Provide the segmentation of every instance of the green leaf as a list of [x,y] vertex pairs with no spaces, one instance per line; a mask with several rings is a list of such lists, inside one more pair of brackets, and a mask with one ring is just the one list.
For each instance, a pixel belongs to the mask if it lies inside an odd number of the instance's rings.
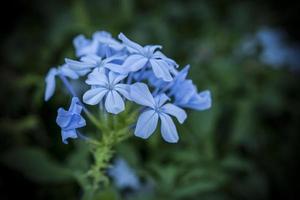
[[50,156],[48,155],[41,149],[29,147],[23,147],[25,148],[12,149],[1,155],[1,162],[14,169],[20,172],[25,176],[30,179],[37,182],[63,182],[72,180],[72,173],[68,169],[63,167],[50,158]]

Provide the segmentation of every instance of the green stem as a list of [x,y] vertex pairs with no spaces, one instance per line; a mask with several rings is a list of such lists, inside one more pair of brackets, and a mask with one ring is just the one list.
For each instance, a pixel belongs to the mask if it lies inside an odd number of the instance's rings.
[[85,112],[87,116],[90,120],[97,128],[101,130],[102,128],[101,124],[100,124],[98,119],[97,121],[97,119],[94,115],[89,112]]
[[80,184],[84,190],[84,194],[83,199],[86,200],[94,199],[97,194],[99,194],[99,188],[108,186],[109,180],[106,174],[106,170],[109,168],[110,164],[115,152],[114,150],[114,146],[119,143],[126,139],[130,136],[128,127],[135,121],[136,117],[136,112],[128,112],[131,110],[127,110],[121,114],[117,116],[108,117],[104,112],[98,121],[91,113],[87,113],[88,118],[96,125],[96,127],[102,131],[100,142],[92,139],[86,141],[89,143],[91,153],[93,157],[93,162],[89,170],[85,173],[81,175],[79,180]]

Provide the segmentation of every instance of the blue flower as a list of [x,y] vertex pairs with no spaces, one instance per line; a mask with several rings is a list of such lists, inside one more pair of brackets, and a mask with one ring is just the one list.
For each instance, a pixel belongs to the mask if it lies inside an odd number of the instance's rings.
[[153,98],[146,84],[142,83],[136,83],[130,86],[130,96],[132,100],[137,103],[146,107],[145,111],[142,112],[138,119],[136,127],[134,134],[139,137],[146,139],[154,132],[156,128],[158,123],[159,117],[161,121],[161,133],[164,140],[171,143],[176,143],[179,139],[176,127],[170,116],[171,115],[177,118],[180,124],[184,122],[187,116],[184,110],[170,103],[165,103],[169,98],[165,94],[161,94]]
[[75,48],[76,56],[81,56],[92,53],[96,53],[97,52],[98,44],[96,43],[95,42],[92,46],[92,42],[88,39],[86,39],[84,35],[79,35],[73,39],[73,44]]
[[112,178],[117,188],[122,189],[129,188],[137,190],[138,189],[141,187],[141,184],[135,172],[128,164],[125,160],[121,158],[117,158],[114,162],[112,168],[111,167],[108,171],[108,173]]
[[59,75],[59,74],[67,77],[73,79],[77,79],[82,76],[86,75],[89,71],[87,70],[73,70],[69,65],[65,64],[61,65],[63,66],[58,67],[58,71],[57,75]]
[[66,58],[65,61],[69,68],[78,73],[82,74],[86,74],[92,70],[94,68],[107,68],[115,72],[119,72],[122,67],[120,64],[115,64],[119,62],[121,62],[122,63],[125,58],[124,55],[116,55],[103,59],[100,57],[94,54],[89,54],[91,55],[84,56],[78,61]]
[[211,108],[211,95],[210,91],[206,90],[199,93],[194,93],[188,100],[182,101],[183,97],[182,99],[177,99],[175,102],[175,104],[181,107],[194,109],[197,110],[206,110],[210,108]]
[[108,57],[117,53],[123,50],[124,46],[112,37],[110,33],[103,31],[98,31],[93,34],[93,36],[92,40],[87,39],[82,35],[77,36],[73,41],[74,46],[76,51],[76,55],[79,56],[84,56],[92,54],[95,54],[102,57]]
[[124,110],[125,108],[124,102],[120,94],[126,98],[130,100],[129,91],[129,85],[120,83],[119,82],[126,78],[126,75],[122,75],[115,73],[111,71],[106,76],[105,70],[100,70],[96,69],[88,75],[88,79],[86,81],[87,84],[92,86],[90,90],[86,91],[83,97],[83,101],[87,104],[91,105],[95,105],[101,102],[105,96],[105,106],[106,110],[110,113],[117,114]]
[[83,70],[79,71],[75,71],[71,69],[68,65],[65,64],[57,68],[51,68],[46,76],[45,80],[46,84],[46,88],[45,91],[44,100],[47,101],[52,97],[55,91],[56,85],[56,76],[61,76],[59,75],[73,79],[77,79],[81,76],[85,75],[86,73],[87,72]]
[[68,111],[64,110],[63,108],[59,108],[58,111],[58,115],[57,117],[56,122],[61,128],[61,134],[63,143],[67,144],[68,143],[67,139],[69,138],[73,138],[74,139],[78,137],[76,129],[79,128],[83,127],[87,124],[85,120],[80,114],[82,110],[82,107],[78,98],[73,96],[72,100],[71,105]]
[[124,61],[123,65],[125,69],[130,72],[134,72],[139,70],[145,67],[151,67],[156,77],[159,78],[163,79],[165,81],[172,81],[172,73],[174,73],[174,67],[178,67],[177,66],[176,62],[167,57],[162,53],[159,51],[157,51],[157,49],[161,49],[162,47],[158,45],[148,45],[143,47],[136,43],[128,39],[124,34],[120,33],[119,38],[127,48],[130,53],[132,54],[128,56],[128,58]]
[[170,89],[169,95],[175,97],[175,101],[174,104],[180,106],[180,107],[189,108],[197,110],[205,110],[210,108],[211,106],[211,96],[210,91],[207,90],[199,93],[197,91],[197,87],[193,84],[192,80],[186,79],[190,67],[188,64],[187,66],[177,73],[174,79],[174,81],[165,87],[164,90],[166,90]]
[[45,80],[46,84],[46,86],[44,98],[45,101],[48,101],[53,95],[54,94],[56,85],[55,78],[57,74],[57,69],[55,68],[51,68],[46,76]]
[[211,106],[211,95],[209,91],[208,90],[198,93],[197,90],[196,86],[193,84],[191,80],[186,80],[181,82],[181,84],[173,88],[173,91],[176,90],[176,92],[173,92],[175,99],[174,105],[175,104],[181,107],[194,109],[197,110],[205,110],[210,108]]
[[[75,90],[69,79],[77,79],[77,84],[82,83],[80,77],[87,77],[85,83],[91,87],[83,95],[83,102],[90,105],[95,105],[100,104],[108,113],[117,114],[121,112],[125,109],[125,100],[133,101],[143,106],[138,117],[134,134],[139,137],[143,138],[147,138],[154,133],[160,120],[161,127],[160,128],[163,139],[168,142],[173,143],[178,141],[179,137],[174,123],[172,117],[176,117],[180,124],[184,122],[187,116],[183,108],[189,108],[199,110],[204,110],[211,107],[211,93],[207,90],[199,93],[196,87],[191,80],[187,79],[189,68],[189,64],[180,71],[175,68],[179,67],[175,61],[165,56],[160,50],[162,47],[158,45],[150,45],[142,46],[128,39],[124,34],[120,33],[117,40],[113,38],[110,33],[104,31],[94,32],[91,40],[82,35],[77,36],[73,41],[77,57],[75,60],[66,58],[64,64],[56,68],[51,68],[48,73],[45,80],[46,84],[44,99],[48,101],[55,92],[56,82],[56,76],[60,79],[73,98],[72,103],[68,111],[61,108],[58,110],[57,123],[62,129],[62,138],[64,143],[67,143],[67,139],[80,137],[85,138],[75,129],[85,126],[85,121],[80,114],[83,106],[77,97],[79,92]],[[85,107],[84,109],[85,113],[90,113]],[[172,103],[166,102],[172,98]],[[151,93],[148,87],[151,87]]]
[[125,48],[123,44],[122,44],[118,41],[116,39],[112,38],[111,34],[105,31],[98,31],[93,34],[93,40],[98,41],[100,44],[100,46],[98,50],[98,55],[102,57],[108,57],[116,54],[123,53],[124,53]]

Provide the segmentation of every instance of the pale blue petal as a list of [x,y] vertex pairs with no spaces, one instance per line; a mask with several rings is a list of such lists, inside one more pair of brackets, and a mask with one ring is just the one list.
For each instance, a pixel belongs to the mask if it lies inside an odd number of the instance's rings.
[[127,71],[137,71],[144,67],[147,63],[148,62],[148,58],[145,57],[141,55],[134,54],[134,55],[129,56],[124,62],[122,65]]
[[[158,82],[154,84],[157,84],[153,86],[158,87],[160,84],[162,89],[163,87],[163,91],[167,91],[167,90],[171,89],[171,92],[168,94],[172,95],[182,88],[182,84],[183,84],[187,76],[190,66],[191,65],[186,65],[181,71],[177,71],[175,68],[174,71],[176,73],[173,73],[175,76],[172,82],[167,82],[169,83],[164,86],[165,85],[161,85],[164,83],[160,83]],[[149,80],[150,82],[153,80]],[[160,78],[159,80],[161,80]]]
[[157,78],[161,78],[162,79],[165,81],[172,81],[173,79],[169,71],[169,67],[167,63],[165,61],[156,59],[150,59],[150,62],[154,73]]
[[107,93],[108,91],[107,89],[102,87],[97,87],[99,88],[94,88],[89,90],[84,93],[83,98],[83,102],[90,105],[95,105],[99,103]]
[[121,96],[116,91],[112,90],[113,91],[109,91],[106,97],[105,103],[105,107],[107,111],[107,112],[115,114],[117,114],[123,111],[125,108],[124,102]]
[[86,125],[86,123],[84,119],[80,116],[80,114],[73,113],[71,114],[70,115],[70,120],[68,124],[67,123],[67,127],[62,127],[63,130],[70,130],[82,127]]
[[177,120],[181,123],[183,123],[187,117],[187,116],[186,112],[182,109],[181,108],[169,103],[168,103],[163,106],[162,107],[162,112],[166,113],[167,114],[171,115],[177,118]]
[[119,84],[115,85],[114,89],[124,96],[126,98],[129,100],[131,100],[130,93],[130,85],[126,84]]
[[129,68],[127,68],[122,65],[112,63],[108,63],[104,65],[106,66],[105,67],[110,70],[117,73],[123,74],[127,74],[129,72],[128,69]]
[[105,63],[108,63],[118,60],[124,61],[127,57],[127,55],[121,54],[116,54],[118,55],[114,55],[109,57],[105,59],[104,60]]
[[158,114],[153,110],[149,110],[142,113],[141,114],[138,119],[134,134],[136,135],[134,136],[140,137],[145,139],[149,137],[155,130],[157,126],[158,120]]
[[99,44],[98,51],[97,50],[97,55],[101,56],[102,57],[109,57],[113,55],[113,51],[112,50],[109,46],[110,45],[104,44]]
[[55,78],[57,74],[57,70],[54,68],[52,68],[48,73],[45,79],[46,85],[44,100],[47,101],[52,97],[55,91],[56,84],[55,79]]
[[80,48],[84,46],[86,46],[91,42],[87,39],[86,39],[84,35],[79,35],[75,37],[73,41],[73,44],[76,49]]
[[129,51],[137,53],[142,53],[143,51],[143,47],[140,45],[130,40],[122,33],[120,33],[118,37],[123,43],[124,44],[128,47],[129,47]]
[[160,45],[146,45],[144,48],[144,52],[145,50],[152,54],[156,51],[154,50],[161,49],[162,49],[162,46]]
[[169,65],[174,66],[177,68],[178,66],[178,64],[173,60],[164,55],[162,52],[158,51],[156,51],[153,55],[153,57],[151,58],[161,59],[167,62]]
[[75,71],[71,69],[66,65],[66,64],[58,68],[59,74],[60,74],[64,76],[68,77],[72,79],[77,79],[79,78],[79,74],[75,72]]
[[59,108],[57,112],[58,112],[57,118],[56,119],[56,123],[63,129],[67,127],[71,120],[71,113],[67,111],[62,108]]
[[92,39],[100,40],[98,39],[105,38],[111,38],[112,36],[109,32],[105,31],[97,31],[95,32],[94,32],[92,37],[94,38]]
[[114,85],[118,83],[123,80],[123,79],[127,77],[127,75],[122,75],[115,73],[111,71],[110,71],[108,75],[109,75],[109,83],[112,85]]
[[95,67],[95,62],[82,62],[66,58],[65,57],[65,61],[69,68],[76,71],[85,70],[87,70],[91,68]]
[[202,92],[198,94],[197,94],[191,98],[191,100],[187,103],[186,107],[198,110],[205,110],[211,108],[211,96],[210,91],[207,90]]
[[100,43],[96,40],[92,40],[91,44],[82,50],[83,54],[84,55],[97,54],[99,50]]
[[82,50],[91,44],[91,41],[85,38],[86,37],[82,35],[78,35],[78,36],[74,38],[73,43],[74,46],[76,50],[76,54],[77,56],[81,56],[83,53],[83,51]]
[[132,85],[131,84],[130,91],[130,96],[133,101],[141,105],[147,106],[153,108],[155,107],[155,102],[153,97],[149,90],[148,86],[146,84],[142,83],[136,83]]
[[166,115],[168,114],[162,114],[159,115],[159,116],[161,120],[161,133],[164,140],[170,143],[177,143],[179,139],[179,138],[176,127],[170,116]]
[[105,74],[105,70],[101,68],[97,68],[93,70],[93,72],[88,75],[88,79],[85,82],[90,85],[97,85],[105,87],[109,84],[107,77]]
[[[116,50],[121,50],[125,47],[123,45],[113,38],[112,37],[110,33],[104,31],[100,31],[101,32],[97,32],[93,34],[93,39],[97,40],[98,41],[103,44],[105,44],[112,48]],[[104,34],[103,32],[104,32],[106,33]]]
[[70,138],[74,139],[78,138],[77,134],[76,129],[72,129],[70,130],[62,130],[61,134],[63,143],[65,144],[69,144],[68,143],[67,139]]
[[87,63],[91,65],[95,66],[102,61],[102,58],[98,56],[93,54],[89,54],[89,55],[81,57],[80,60],[82,62]]
[[78,97],[73,97],[71,103],[71,107],[70,105],[69,111],[73,113],[81,113],[82,109],[82,106]]
[[161,94],[160,94],[156,96],[155,95],[155,99],[154,97],[157,106],[160,107],[167,101],[171,99],[164,93],[163,93]]
[[172,90],[170,94],[175,96],[175,102],[178,106],[179,105],[187,104],[193,96],[197,94],[197,90],[195,86],[193,84],[191,80],[187,80],[183,82],[182,83],[177,85],[176,87],[172,88]]
[[143,77],[145,79],[147,79],[150,85],[154,86],[156,88],[164,88],[166,84],[170,84],[170,82],[166,82],[160,78],[157,78],[154,74],[152,70],[151,68],[151,70],[144,72],[143,75],[144,77],[145,76],[145,78]]
[[178,83],[179,81],[179,83],[185,80],[189,71],[190,67],[190,65],[186,65],[176,76],[175,78]]
[[88,43],[85,45],[81,47],[76,49],[76,56],[78,56],[78,57],[87,55],[92,54],[97,54],[99,47],[99,42],[95,40],[91,41],[89,39],[89,43]]

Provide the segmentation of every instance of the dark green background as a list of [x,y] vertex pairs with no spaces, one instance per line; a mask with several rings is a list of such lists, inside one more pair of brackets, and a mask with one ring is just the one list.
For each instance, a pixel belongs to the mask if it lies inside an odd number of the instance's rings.
[[1,156],[0,175],[0,200],[16,199],[20,196],[32,199],[80,199],[81,191],[75,181],[63,179],[59,166],[63,166],[74,150],[74,143],[67,145],[61,144],[60,131],[55,122],[57,108],[61,106],[67,107],[68,100],[59,88],[53,99],[47,103],[43,102],[44,78],[49,68],[63,63],[65,57],[74,57],[72,39],[78,34],[85,34],[90,37],[95,30],[107,30],[115,36],[122,31],[135,41],[144,44],[162,44],[166,54],[174,59],[182,66],[188,63],[192,65],[189,76],[200,90],[211,89],[214,104],[210,110],[202,112],[191,111],[185,125],[179,127],[181,141],[175,145],[165,144],[158,134],[146,141],[133,137],[118,146],[118,151],[136,171],[143,181],[154,184],[153,192],[135,195],[127,191],[118,191],[112,186],[104,190],[102,199],[127,198],[134,199],[297,199],[299,182],[299,121],[300,117],[299,70],[290,70],[286,67],[275,69],[260,62],[257,55],[244,56],[234,53],[242,39],[254,33],[261,27],[266,25],[287,31],[290,43],[299,42],[299,4],[293,4],[288,1],[281,2],[271,1],[229,1],[224,0],[206,1],[176,1],[94,0],[82,0],[26,1],[10,2],[2,7],[0,92],[0,129],[1,133],[0,146]]

